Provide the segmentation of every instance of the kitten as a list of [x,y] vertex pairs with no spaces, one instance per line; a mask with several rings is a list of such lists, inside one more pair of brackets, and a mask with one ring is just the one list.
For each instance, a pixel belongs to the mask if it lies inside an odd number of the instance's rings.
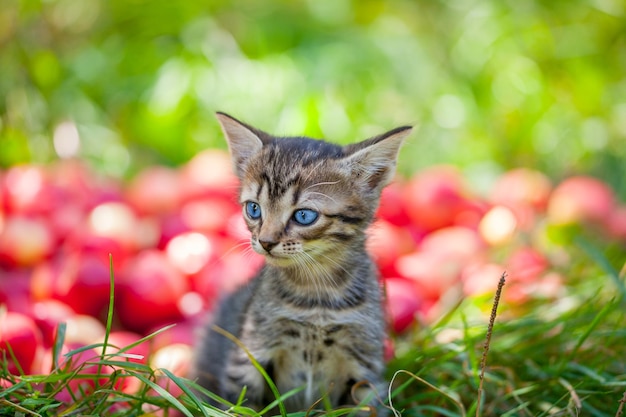
[[[373,219],[383,187],[393,179],[398,151],[412,127],[401,127],[367,140],[343,147],[323,141],[302,137],[276,138],[222,113],[217,113],[218,118],[229,145],[236,173],[241,182],[240,199],[244,217],[251,234],[251,247],[266,258],[265,265],[253,280],[223,300],[215,312],[213,324],[235,336],[264,368],[282,394],[299,387],[303,388],[283,402],[288,412],[306,410],[322,398],[333,407],[358,404],[374,389],[383,399],[387,389],[382,376],[384,370],[383,351],[386,326],[376,268],[365,249],[366,229]],[[244,405],[260,410],[275,399],[261,373],[256,370],[243,349],[208,325],[196,352],[195,374],[201,385],[231,402],[236,402],[245,386],[247,400]]]

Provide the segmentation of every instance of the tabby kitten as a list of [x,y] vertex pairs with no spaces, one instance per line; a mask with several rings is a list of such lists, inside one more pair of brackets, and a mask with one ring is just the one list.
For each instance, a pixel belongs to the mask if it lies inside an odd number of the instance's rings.
[[[360,403],[374,389],[384,398],[386,386],[383,380],[383,346],[386,326],[382,308],[381,294],[375,266],[365,250],[366,229],[372,221],[383,188],[394,176],[397,154],[411,127],[401,127],[367,140],[343,147],[323,141],[302,137],[276,138],[222,113],[217,113],[218,118],[228,142],[236,173],[241,182],[240,199],[244,217],[251,234],[251,247],[266,258],[265,265],[253,280],[223,300],[215,313],[212,324],[226,330],[240,341],[267,372],[282,394],[297,388],[303,388],[284,401],[287,411],[305,410],[322,398],[333,407]],[[275,399],[262,375],[256,370],[243,349],[208,325],[196,353],[195,373],[200,384],[231,402],[235,403],[246,386],[246,405],[259,410]]]

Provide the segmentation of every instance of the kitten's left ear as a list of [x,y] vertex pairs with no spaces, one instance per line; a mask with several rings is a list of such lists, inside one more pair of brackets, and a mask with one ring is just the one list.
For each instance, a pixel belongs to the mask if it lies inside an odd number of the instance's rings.
[[241,178],[243,174],[244,168],[247,163],[249,158],[256,153],[262,148],[267,135],[263,132],[248,125],[236,119],[231,116],[221,112],[217,112],[216,116],[222,128],[224,134],[227,140],[236,174]]
[[412,132],[412,126],[404,126],[392,130],[376,137],[354,144],[348,145],[344,148],[344,152],[348,155],[345,160],[353,173],[365,185],[372,190],[376,189],[380,190],[392,180],[395,173],[396,162],[399,151],[406,137]]

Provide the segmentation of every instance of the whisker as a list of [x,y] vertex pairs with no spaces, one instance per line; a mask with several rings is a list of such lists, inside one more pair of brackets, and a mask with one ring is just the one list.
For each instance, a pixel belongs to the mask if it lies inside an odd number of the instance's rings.
[[310,254],[304,251],[302,253],[304,256],[305,254],[307,261],[305,262],[315,270],[316,274],[315,276],[311,278],[316,286],[324,289],[327,294],[331,293],[338,287],[337,282],[333,274],[318,261]]
[[331,257],[326,255],[322,253],[318,255],[323,257],[327,260],[345,273],[352,279],[356,279],[355,278],[351,272],[342,265],[342,264]]
[[303,181],[308,181],[311,176],[312,175],[316,172],[320,165],[322,165],[325,161],[322,159],[318,161],[318,162],[313,168],[309,169],[309,173],[308,174],[304,179]]
[[242,240],[242,241],[236,244],[231,247],[218,258],[221,260],[223,260],[237,249],[243,246],[249,245],[248,246],[244,252],[245,253],[250,251],[254,252],[251,246],[250,245],[250,241],[248,240]]
[[311,272],[308,267],[315,268],[315,265],[311,264],[309,259],[305,256],[301,255],[307,255],[303,252],[299,252],[294,258],[295,261],[298,265],[309,282],[313,283],[318,300],[321,300],[321,292],[316,279],[311,276]]
[[337,201],[333,198],[326,194],[319,192],[311,192],[308,194],[312,194],[319,195],[325,197],[329,199],[335,203],[337,203]]
[[311,185],[305,188],[305,191],[309,189],[317,186],[326,185],[332,185],[336,184],[340,182],[340,180],[336,180],[338,181],[326,182],[321,182],[314,184]]

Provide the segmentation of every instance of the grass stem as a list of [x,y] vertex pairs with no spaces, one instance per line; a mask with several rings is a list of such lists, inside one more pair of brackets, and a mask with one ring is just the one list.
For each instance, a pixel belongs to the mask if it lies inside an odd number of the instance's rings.
[[623,415],[624,409],[626,402],[626,391],[624,391],[623,395],[619,402],[619,406],[617,411],[615,417],[622,417]]
[[480,379],[477,397],[476,416],[477,417],[481,416],[481,405],[483,388],[484,376],[486,365],[487,357],[489,349],[498,307],[503,287],[505,283],[507,274],[504,271],[500,278],[492,307],[485,343],[484,344],[480,367]]

